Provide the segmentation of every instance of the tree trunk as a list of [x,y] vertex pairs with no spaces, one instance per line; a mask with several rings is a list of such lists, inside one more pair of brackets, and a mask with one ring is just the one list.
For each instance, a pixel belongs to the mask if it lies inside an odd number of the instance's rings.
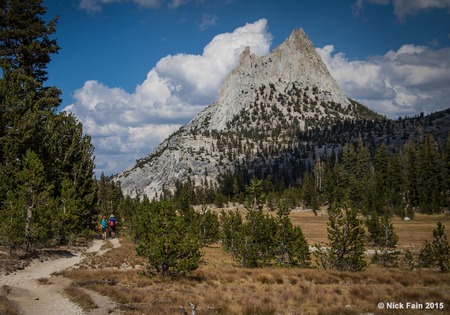
[[26,244],[26,251],[29,252],[31,251],[32,245],[32,239],[30,227],[32,219],[34,205],[33,207],[33,203],[32,205],[28,206],[26,214],[25,236]]

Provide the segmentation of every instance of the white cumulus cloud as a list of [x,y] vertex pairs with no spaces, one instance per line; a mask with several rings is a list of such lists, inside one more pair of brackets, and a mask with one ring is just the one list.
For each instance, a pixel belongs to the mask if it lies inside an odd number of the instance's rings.
[[396,51],[392,50],[381,56],[376,56],[366,60],[348,60],[343,52],[335,53],[332,44],[317,49],[332,75],[341,87],[347,96],[361,102],[377,112],[393,118],[400,116],[417,114],[422,111],[428,113],[448,108],[450,101],[450,48],[435,50],[424,46],[404,45]]
[[263,19],[247,24],[229,33],[225,33],[215,36],[204,49],[202,55],[182,54],[170,55],[161,59],[154,68],[150,69],[144,82],[140,83],[131,94],[119,87],[110,88],[100,82],[91,80],[86,82],[83,87],[73,93],[73,103],[63,110],[74,113],[83,124],[85,133],[91,135],[95,149],[97,174],[103,171],[107,174],[117,173],[149,153],[169,135],[191,119],[200,111],[218,98],[220,86],[225,77],[237,64],[241,53],[247,45],[255,55],[264,55],[269,52],[272,37],[267,28],[267,21]]

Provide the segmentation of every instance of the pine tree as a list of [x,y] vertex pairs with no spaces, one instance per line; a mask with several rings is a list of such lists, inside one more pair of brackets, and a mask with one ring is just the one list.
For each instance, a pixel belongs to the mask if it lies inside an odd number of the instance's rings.
[[393,188],[389,186],[389,156],[388,151],[386,146],[383,142],[380,147],[376,149],[374,156],[374,169],[375,173],[374,176],[374,180],[376,199],[375,209],[383,209],[387,205],[388,195],[388,191]]
[[336,162],[333,169],[334,185],[332,185],[333,196],[333,200],[328,201],[331,207],[333,202],[340,203],[345,201],[349,199],[348,189],[350,180],[349,179],[350,177],[346,171],[343,165],[337,161]]
[[444,180],[443,183],[444,201],[444,205],[448,207],[450,206],[450,132],[449,132],[445,146],[443,152],[443,176]]
[[14,190],[17,182],[16,175],[20,171],[21,161],[25,155],[26,151],[31,148],[36,154],[40,150],[39,146],[43,142],[36,138],[42,134],[41,114],[36,105],[33,96],[26,93],[26,86],[32,82],[32,79],[18,73],[10,73],[6,72],[0,82],[0,107],[1,111],[0,120],[0,159],[2,167],[2,176],[0,197],[5,198],[7,191]]
[[9,192],[6,202],[5,215],[6,220],[0,220],[0,228],[3,234],[6,239],[1,240],[9,246],[11,251],[17,248],[25,247],[26,251],[31,251],[35,244],[46,244],[51,238],[53,220],[51,211],[55,204],[51,196],[52,186],[46,182],[45,177],[44,168],[37,155],[33,151],[28,150],[25,156],[20,170],[17,175],[17,188],[16,192]]
[[28,148],[36,152],[43,162],[43,156],[40,155],[40,149],[44,135],[43,129],[46,123],[46,118],[53,115],[60,103],[60,91],[55,87],[45,87],[44,83],[47,79],[46,67],[50,60],[50,55],[58,52],[59,48],[55,39],[50,38],[55,31],[56,17],[46,24],[42,17],[46,13],[46,9],[42,6],[42,0],[21,1],[17,0],[4,0],[0,5],[0,65],[3,75],[0,92],[2,114],[0,116],[0,140],[3,149],[0,153],[0,158],[3,164],[11,167],[15,158],[23,156]]
[[246,208],[249,210],[253,210],[258,208],[262,208],[263,203],[264,205],[265,198],[265,194],[263,190],[263,181],[256,178],[257,177],[253,177],[250,181],[250,183],[247,187],[247,192],[248,198],[246,201]]
[[267,263],[273,258],[275,229],[275,223],[272,217],[263,213],[263,206],[265,199],[265,195],[263,191],[263,181],[253,177],[247,189],[248,198],[245,203],[247,211],[245,222],[242,225],[238,238],[236,258],[243,266],[252,268],[261,266]]
[[342,164],[346,172],[346,174],[351,175],[355,175],[356,171],[357,156],[356,155],[355,148],[353,144],[348,144],[348,143],[344,145],[342,155]]
[[73,207],[70,217],[67,217],[68,212],[60,211],[59,214],[63,215],[62,222],[71,222],[64,226],[66,236],[73,235],[69,238],[62,236],[61,241],[73,239],[77,235],[89,236],[89,230],[95,229],[96,223],[96,219],[98,212],[95,206],[97,197],[93,177],[94,166],[93,153],[94,149],[91,143],[91,138],[83,134],[83,128],[81,123],[77,121],[73,115],[68,115],[63,113],[49,117],[46,129],[46,136],[43,142],[42,155],[47,157],[44,161],[48,181],[53,183],[55,197],[60,200],[60,209],[64,210],[64,203],[71,203]]
[[376,248],[376,252],[372,259],[372,261],[385,267],[392,266],[396,265],[398,254],[399,256],[399,251],[396,250],[396,246],[398,241],[398,237],[394,230],[390,217],[386,214],[381,217],[381,218],[377,216],[375,211],[372,217],[366,221],[369,233],[369,239]]
[[270,262],[275,257],[275,238],[277,226],[273,217],[267,214],[264,214],[261,208],[254,210],[248,209],[245,222],[242,224],[240,232],[238,235],[237,250],[235,258],[241,263],[243,267],[252,268],[263,266]]
[[211,244],[215,242],[219,239],[219,220],[217,214],[206,208],[206,206],[203,206],[199,214],[199,237],[201,245],[203,246]]
[[19,70],[26,76],[33,77],[36,84],[41,84],[47,80],[47,73],[45,69],[50,61],[50,55],[58,52],[60,49],[55,39],[49,38],[56,30],[56,26],[57,18],[53,18],[50,22],[46,23],[42,18],[46,12],[46,8],[42,6],[42,0],[29,0],[25,1],[17,0],[5,0],[1,2],[0,27],[0,65],[4,73],[11,70]]
[[439,268],[441,272],[445,272],[449,271],[450,265],[450,248],[445,231],[445,226],[440,222],[438,222],[436,229],[433,230],[433,242],[425,241],[420,251],[419,256],[419,266],[427,268],[435,266]]
[[319,196],[319,189],[318,185],[319,179],[315,177],[318,172],[315,168],[315,172],[314,176],[309,173],[305,173],[302,184],[302,196],[303,202],[306,207],[310,207],[313,211],[316,216],[318,211],[320,207]]
[[408,248],[404,253],[402,262],[405,269],[411,271],[415,268],[416,264],[414,257],[414,256],[410,250]]
[[19,199],[13,191],[9,191],[6,198],[4,202],[4,206],[1,212],[3,218],[0,222],[0,243],[8,247],[10,256],[17,250],[23,247],[25,243],[25,214],[20,203]]
[[418,203],[419,209],[423,212],[431,214],[432,213],[437,213],[441,211],[443,202],[443,197],[441,194],[441,188],[445,178],[442,178],[443,166],[437,143],[432,135],[428,134],[420,145],[418,151],[418,165],[417,176]]
[[358,140],[357,152],[356,171],[356,175],[354,179],[354,185],[349,188],[353,191],[353,201],[355,206],[359,210],[364,214],[368,213],[375,208],[375,200],[378,199],[374,197],[375,191],[374,193],[375,187],[374,179],[370,157],[370,153],[367,147],[364,147],[361,135]]
[[311,257],[308,244],[302,232],[301,228],[297,226],[293,226],[289,217],[290,209],[285,205],[281,205],[277,211],[277,220],[276,245],[276,249],[277,263],[282,266],[291,266],[310,267],[310,263]]
[[320,250],[315,253],[319,264],[326,268],[335,269],[341,271],[358,271],[363,269],[367,265],[363,258],[364,252],[364,246],[365,232],[360,221],[357,217],[357,211],[346,204],[342,206],[335,204],[329,210],[329,219],[327,223],[328,238],[329,243],[325,245],[326,250]]
[[367,216],[365,223],[366,229],[367,227],[368,236],[368,240],[369,244],[373,246],[377,246],[380,242],[382,235],[381,231],[379,215],[376,211],[373,212]]
[[438,222],[436,229],[433,230],[433,240],[431,244],[434,253],[435,265],[439,268],[441,272],[445,272],[449,271],[450,265],[450,248],[445,231],[445,226],[440,222]]
[[139,233],[135,234],[136,248],[139,255],[147,258],[149,265],[148,269],[157,271],[165,275],[188,272],[197,269],[201,255],[198,234],[194,234],[190,228],[185,224],[185,220],[182,216],[178,214],[173,204],[168,201],[164,200],[163,201],[152,203],[144,203],[139,214],[139,224],[138,229]]
[[243,222],[242,221],[242,217],[238,210],[225,212],[223,209],[221,212],[220,220],[222,231],[222,245],[225,250],[231,252],[233,256],[237,255],[239,238],[239,234],[241,230]]
[[96,181],[97,203],[100,213],[101,213],[105,214],[109,212],[112,207],[111,206],[112,201],[111,201],[109,185],[109,179],[105,176],[103,172],[102,172],[100,176],[100,179]]
[[80,227],[84,227],[78,221],[78,205],[76,193],[76,187],[72,185],[71,181],[65,177],[61,184],[61,191],[59,211],[57,214],[55,213],[56,218],[54,222],[54,228],[56,232],[56,238],[60,244],[65,244],[74,240]]
[[387,206],[391,209],[393,213],[403,218],[406,216],[413,218],[414,213],[411,211],[405,211],[406,206],[404,197],[406,190],[405,182],[406,184],[405,176],[402,165],[402,155],[396,155],[389,158],[388,169],[387,182],[386,187],[387,191]]
[[424,268],[429,268],[434,266],[435,260],[433,247],[431,243],[427,240],[426,240],[423,245],[419,253],[418,261],[419,267]]
[[419,202],[418,179],[418,153],[417,148],[415,143],[410,140],[405,144],[402,155],[402,162],[404,174],[405,186],[405,198],[407,203],[406,208],[410,211],[418,206]]

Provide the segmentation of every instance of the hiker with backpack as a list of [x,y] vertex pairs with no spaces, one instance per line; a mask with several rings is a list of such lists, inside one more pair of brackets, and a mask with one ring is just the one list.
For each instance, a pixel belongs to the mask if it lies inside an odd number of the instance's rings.
[[102,235],[102,239],[105,240],[106,240],[107,236],[107,233],[108,223],[106,219],[106,217],[107,216],[103,215],[101,223]]
[[112,214],[111,213],[108,223],[112,239],[113,238],[115,238],[115,234],[116,230],[117,221],[116,217]]

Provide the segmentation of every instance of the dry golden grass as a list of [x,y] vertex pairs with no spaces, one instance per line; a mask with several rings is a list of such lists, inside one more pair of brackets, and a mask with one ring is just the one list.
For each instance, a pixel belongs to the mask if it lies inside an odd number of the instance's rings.
[[[93,256],[83,262],[82,269],[64,273],[73,280],[73,285],[95,290],[110,297],[117,302],[124,314],[180,314],[180,305],[189,310],[188,301],[197,304],[197,314],[322,314],[326,315],[339,314],[405,314],[405,310],[377,309],[378,302],[416,303],[439,302],[444,303],[445,310],[407,310],[407,314],[442,314],[449,313],[450,305],[450,274],[429,269],[408,271],[400,268],[382,268],[372,265],[362,272],[349,272],[327,271],[314,269],[278,268],[245,269],[238,266],[229,254],[225,253],[218,244],[203,248],[203,255],[199,269],[186,276],[172,277],[163,277],[159,275],[146,275],[144,266],[145,262],[142,258],[136,257],[133,244],[122,239],[122,247],[113,249],[101,257]],[[418,214],[413,222],[394,219],[394,225],[399,236],[399,248],[418,251],[426,239],[430,240],[437,221],[441,221],[450,228],[449,218],[443,215],[426,216]],[[304,234],[310,244],[326,241],[326,214],[316,216],[311,212],[292,211],[291,216],[293,223],[301,226]]]
[[300,226],[305,237],[310,245],[318,243],[327,242],[327,228],[326,224],[328,220],[328,216],[326,211],[320,211],[317,216],[311,211],[292,211],[290,215],[291,220],[293,224]]
[[78,305],[85,311],[89,311],[98,307],[93,300],[89,294],[88,294],[84,291],[80,287],[72,285],[64,289],[64,292],[71,301]]
[[[246,269],[236,266],[231,258],[217,245],[203,249],[204,254],[200,268],[188,276],[167,278],[158,275],[148,276],[138,269],[122,270],[108,267],[104,269],[71,271],[65,274],[74,280],[74,285],[84,286],[109,296],[117,302],[125,314],[172,314],[180,312],[179,308],[180,304],[189,310],[188,301],[197,305],[197,314],[358,314],[365,313],[386,314],[377,308],[378,302],[444,302],[447,310],[450,306],[450,274],[443,274],[433,270],[406,271],[398,268],[386,269],[370,266],[367,270],[357,273],[293,268],[288,269],[274,268]],[[408,314],[423,314],[423,310],[418,311],[408,310]],[[428,313],[445,313],[441,311],[429,311]]]
[[432,241],[433,237],[432,232],[436,227],[438,221],[441,221],[446,228],[446,234],[450,237],[450,216],[444,214],[434,215],[416,214],[414,220],[408,221],[401,220],[400,218],[393,218],[392,222],[395,230],[399,237],[398,246],[399,249],[405,249],[416,250],[421,247],[425,240]]
[[106,241],[101,247],[101,251],[109,249],[105,254],[99,255],[96,253],[87,253],[85,259],[81,262],[79,266],[81,269],[90,268],[114,268],[127,269],[140,268],[146,261],[142,258],[136,256],[135,251],[135,246],[130,243],[122,243],[121,249],[114,248],[110,241]]
[[[436,227],[437,222],[440,221],[447,227],[446,231],[449,236],[450,234],[450,216],[444,214],[434,215],[416,214],[414,220],[409,221],[405,221],[395,216],[392,220],[395,231],[399,237],[398,246],[399,249],[405,249],[416,250],[420,248],[425,240],[432,241],[432,232]],[[292,211],[290,215],[291,220],[294,225],[299,225],[301,228],[305,237],[310,245],[322,242],[327,242],[327,234],[326,225],[328,218],[326,211],[321,211],[316,217],[312,211]]]

